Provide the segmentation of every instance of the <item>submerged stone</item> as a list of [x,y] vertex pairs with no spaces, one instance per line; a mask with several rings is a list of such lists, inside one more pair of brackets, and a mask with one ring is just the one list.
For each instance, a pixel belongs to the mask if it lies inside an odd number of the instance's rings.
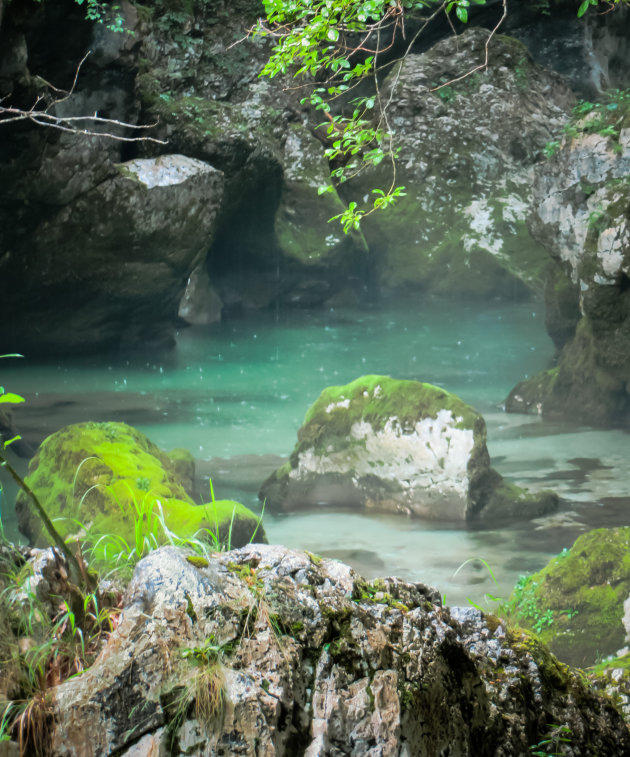
[[[139,431],[123,423],[82,423],[68,426],[46,438],[30,464],[26,481],[63,537],[68,538],[89,531],[93,535],[115,535],[132,545],[136,544],[137,524],[141,523],[143,535],[154,534],[159,544],[167,541],[167,534],[158,521],[163,517],[165,527],[179,537],[191,537],[199,532],[202,539],[207,528],[220,542],[229,540],[232,546],[242,545],[254,538],[265,540],[264,531],[254,513],[239,503],[222,499],[199,506],[190,497],[180,476],[185,467],[189,475],[191,457],[177,450],[171,459]],[[16,504],[19,528],[36,546],[48,544],[47,535],[28,498],[21,491]]]
[[404,513],[432,519],[463,521],[476,518],[534,517],[555,508],[558,497],[548,492],[535,495],[506,482],[491,468],[486,443],[486,427],[482,416],[458,397],[438,387],[429,384],[372,375],[362,377],[347,385],[327,388],[309,410],[298,434],[298,442],[288,462],[272,474],[263,485],[259,495],[270,508],[289,510],[320,505],[355,506]]
[[583,666],[590,665],[603,656],[614,654],[625,642],[624,613],[624,602],[630,594],[630,527],[609,529],[595,529],[579,537],[572,547],[551,560],[541,571],[521,580],[511,595],[509,606],[515,620],[524,627],[533,629],[559,658],[571,664]]

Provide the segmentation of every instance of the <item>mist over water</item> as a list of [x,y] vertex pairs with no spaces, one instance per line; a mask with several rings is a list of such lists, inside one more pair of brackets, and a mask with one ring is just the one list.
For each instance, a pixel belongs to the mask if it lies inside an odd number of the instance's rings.
[[[122,357],[76,358],[53,362],[3,361],[2,385],[27,397],[27,404],[15,414],[21,433],[38,439],[67,423],[83,420],[121,420],[136,426],[162,448],[186,447],[197,457],[201,476],[212,475],[217,498],[233,498],[258,509],[257,490],[266,476],[290,453],[306,411],[325,386],[346,383],[364,374],[375,373],[435,383],[475,406],[485,416],[493,465],[511,481],[533,488],[551,488],[565,499],[558,514],[537,521],[518,523],[508,528],[467,530],[390,515],[337,511],[331,508],[282,516],[264,515],[269,540],[345,560],[367,576],[392,575],[436,585],[451,604],[480,599],[486,591],[506,596],[520,574],[537,569],[589,527],[625,523],[630,502],[627,465],[629,436],[621,431],[604,431],[542,421],[535,417],[504,414],[501,403],[516,382],[548,366],[554,352],[545,328],[541,303],[470,305],[435,302],[415,302],[371,308],[247,314],[220,324],[181,331],[174,351]],[[499,583],[497,588],[480,562],[466,566],[454,577],[456,569],[470,557],[482,558],[490,564]],[[11,521],[5,502],[3,517]]]

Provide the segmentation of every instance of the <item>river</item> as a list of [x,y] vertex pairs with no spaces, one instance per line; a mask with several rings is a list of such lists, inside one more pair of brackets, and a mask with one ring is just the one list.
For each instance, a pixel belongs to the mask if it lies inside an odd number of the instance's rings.
[[[251,313],[215,325],[181,330],[175,350],[42,361],[28,359],[1,361],[1,384],[28,399],[14,414],[22,435],[34,444],[66,423],[88,420],[117,420],[137,426],[162,448],[187,447],[197,458],[200,477],[212,476],[217,497],[236,499],[259,510],[257,491],[264,478],[290,454],[306,410],[326,385],[346,383],[363,374],[376,373],[433,383],[457,394],[484,414],[488,428],[488,445],[494,466],[511,481],[529,487],[554,489],[564,500],[554,516],[496,529],[454,528],[452,524],[428,523],[399,516],[355,513],[333,508],[280,516],[265,512],[263,521],[270,541],[345,560],[367,576],[391,575],[435,585],[451,604],[470,601],[492,607],[485,593],[506,597],[520,575],[541,568],[552,555],[571,545],[578,534],[594,526],[626,524],[630,497],[627,433],[620,430],[599,430],[502,412],[502,400],[519,380],[549,365],[554,349],[545,331],[542,303],[459,304],[419,300],[370,308]],[[14,516],[6,493],[3,518],[7,533],[15,535]]]

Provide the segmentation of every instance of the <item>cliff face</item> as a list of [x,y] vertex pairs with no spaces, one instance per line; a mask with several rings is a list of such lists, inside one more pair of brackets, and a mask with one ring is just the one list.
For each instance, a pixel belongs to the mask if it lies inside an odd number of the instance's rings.
[[[208,322],[236,308],[259,308],[278,303],[292,307],[356,301],[375,289],[396,293],[403,288],[460,297],[527,296],[546,287],[560,341],[570,338],[576,320],[575,299],[560,267],[549,261],[545,247],[549,235],[528,230],[525,220],[532,211],[533,168],[567,117],[574,96],[564,80],[537,65],[526,48],[510,38],[495,39],[487,68],[451,86],[449,79],[464,72],[484,54],[486,31],[472,29],[455,39],[447,26],[433,28],[405,64],[391,108],[401,149],[399,164],[408,195],[391,214],[383,214],[349,237],[330,218],[342,211],[352,194],[367,192],[380,177],[376,174],[342,192],[317,195],[316,189],[330,179],[317,125],[322,118],[300,102],[305,92],[277,79],[261,79],[258,74],[269,53],[269,40],[244,38],[262,10],[257,0],[120,5],[129,34],[114,33],[104,24],[88,24],[74,0],[34,5],[26,0],[14,0],[3,12],[0,29],[0,93],[22,108],[30,108],[40,94],[58,117],[92,114],[130,124],[157,124],[146,134],[164,142],[104,140],[23,122],[1,125],[0,157],[0,300],[13,317],[0,336],[1,348],[36,353],[103,349],[168,341],[181,316],[191,322]],[[504,29],[528,42],[536,60],[570,72],[589,92],[610,84],[623,86],[627,17],[615,15],[615,24],[599,19],[586,29],[564,3],[554,3],[552,16],[518,8]],[[157,158],[169,164],[193,160],[197,177],[149,186],[128,161]],[[491,29],[499,7],[491,2],[475,19]],[[106,127],[120,137],[135,138],[139,132],[109,122]],[[89,49],[70,98],[46,85],[72,89],[79,62]],[[549,281],[565,292],[564,298],[550,294]]]
[[630,420],[630,213],[630,99],[626,93],[619,91],[597,107],[581,106],[586,112],[572,121],[553,158],[540,166],[534,191],[535,209],[530,222],[532,232],[548,249],[560,274],[548,293],[551,313],[557,314],[560,324],[551,318],[550,324],[561,350],[558,367],[516,387],[508,401],[509,409],[535,410],[547,414],[565,414],[589,423],[624,425]]

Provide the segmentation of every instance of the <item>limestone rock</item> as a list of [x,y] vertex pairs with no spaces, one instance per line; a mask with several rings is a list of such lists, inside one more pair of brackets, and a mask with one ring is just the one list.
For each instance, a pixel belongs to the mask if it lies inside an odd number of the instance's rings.
[[491,467],[486,444],[486,426],[481,415],[454,395],[434,386],[414,381],[402,381],[383,376],[364,376],[347,385],[327,388],[308,411],[289,462],[272,474],[263,485],[259,495],[270,508],[289,510],[328,504],[355,506],[399,512],[426,518],[461,521],[476,518],[532,517],[555,508],[558,497],[549,493],[533,495],[504,481]]
[[[183,552],[166,546],[142,560],[127,591],[120,621],[92,668],[55,688],[52,698],[55,710],[52,756],[93,757],[104,754],[243,755],[363,755],[367,757],[456,754],[472,757],[506,757],[527,752],[549,734],[550,724],[565,723],[571,735],[562,752],[573,757],[624,753],[630,750],[630,735],[621,717],[610,702],[593,694],[579,675],[560,663],[533,637],[470,608],[442,608],[436,591],[388,577],[368,584],[346,565],[278,547],[253,545],[214,556],[207,566],[194,567]],[[200,705],[209,687],[221,694]]]
[[[30,232],[27,267],[22,267],[19,293],[22,316],[26,307],[30,315],[16,320],[3,333],[3,340],[24,350],[30,343],[49,350],[62,351],[104,349],[141,341],[162,340],[172,332],[186,281],[192,270],[204,260],[214,232],[217,214],[222,198],[223,177],[221,173],[206,163],[179,155],[167,155],[156,158],[134,160],[119,165],[114,176],[105,179],[71,201],[55,209]],[[15,295],[7,293],[8,307]]]
[[[536,237],[547,246],[557,265],[564,267],[566,280],[571,282],[576,309],[581,320],[572,328],[571,339],[564,338],[557,369],[545,377],[539,376],[516,388],[512,394],[529,394],[544,415],[564,415],[583,423],[627,426],[630,421],[630,228],[628,221],[630,193],[627,177],[630,172],[630,107],[623,101],[609,108],[602,104],[572,124],[568,134],[564,137],[554,158],[541,165],[534,191],[536,211],[531,218],[531,228]],[[508,409],[518,410],[516,403],[508,399]],[[563,296],[561,291],[550,303],[559,302]]]
[[[525,294],[527,288],[542,291],[547,258],[544,248],[530,236],[525,222],[529,212],[533,170],[546,145],[566,120],[573,95],[560,77],[534,64],[525,46],[513,38],[495,35],[490,46],[488,68],[474,71],[485,60],[488,31],[473,28],[458,36],[449,36],[422,54],[412,54],[389,74],[383,85],[383,99],[397,86],[387,114],[400,153],[395,183],[405,186],[406,196],[385,214],[378,212],[365,220],[364,231],[371,249],[378,252],[377,274],[381,285],[389,290],[421,285],[439,294],[481,297]],[[344,197],[357,199],[392,181],[381,164],[378,170],[368,171],[342,187]]]
[[283,179],[281,199],[275,218],[275,230],[280,250],[288,259],[294,259],[307,266],[316,267],[318,263],[330,265],[336,259],[336,268],[345,257],[351,263],[353,253],[367,254],[367,246],[361,233],[345,235],[340,225],[328,223],[331,217],[344,211],[345,206],[335,190],[318,195],[318,188],[330,184],[330,168],[323,154],[321,145],[302,124],[291,124],[286,135],[283,148]]
[[184,294],[179,304],[178,316],[188,323],[194,325],[205,325],[221,321],[221,317],[223,304],[218,294],[211,284],[205,265],[200,265],[193,270],[189,277]]
[[541,638],[561,660],[582,667],[594,664],[596,659],[614,653],[623,646],[625,640],[624,615],[624,603],[630,593],[630,528],[602,529],[593,530],[579,537],[570,549],[564,551],[540,571],[522,580],[511,595],[510,606],[514,614],[513,619],[525,628],[536,628]]
[[[62,536],[68,537],[88,529],[93,536],[110,535],[124,539],[131,546],[136,545],[135,522],[144,523],[143,534],[148,537],[154,532],[158,542],[167,542],[167,534],[157,521],[162,514],[167,528],[179,537],[191,537],[202,529],[210,529],[221,542],[230,537],[233,546],[245,544],[252,538],[265,539],[264,531],[253,513],[241,504],[225,500],[198,505],[191,499],[178,475],[179,463],[174,463],[142,433],[123,423],[82,423],[66,427],[46,438],[30,464],[26,481],[37,496]],[[20,530],[36,545],[46,544],[47,540],[41,521],[32,511],[30,502],[24,493],[19,493],[16,506]]]

